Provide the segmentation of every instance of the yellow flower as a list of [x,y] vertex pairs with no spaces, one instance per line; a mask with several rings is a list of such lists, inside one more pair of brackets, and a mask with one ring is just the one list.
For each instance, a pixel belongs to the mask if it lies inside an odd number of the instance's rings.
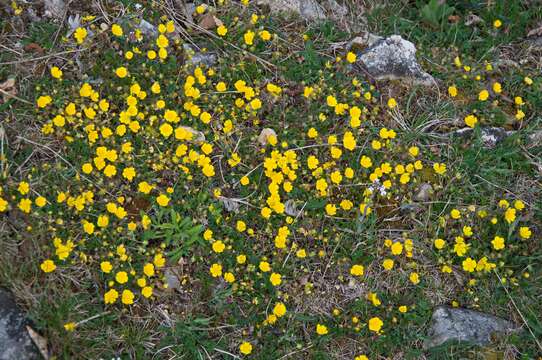
[[408,309],[408,307],[404,305],[400,306],[399,306],[398,310],[400,311],[398,312],[405,313],[406,313]]
[[160,206],[165,207],[169,204],[170,198],[164,194],[160,194],[156,199],[157,202]]
[[246,225],[244,221],[240,220],[238,220],[236,224],[236,229],[240,232],[244,232],[246,229]]
[[164,49],[165,48],[169,45],[169,41],[167,38],[167,37],[162,34],[160,34],[156,40],[156,44],[160,49]]
[[276,273],[272,273],[269,278],[272,285],[275,286],[279,286],[282,282],[282,278],[280,274]]
[[115,303],[118,298],[119,294],[118,293],[115,289],[111,289],[105,293],[104,296],[104,303],[107,304],[111,304]]
[[100,263],[100,267],[102,271],[102,272],[106,273],[110,273],[113,267],[109,261],[104,261]]
[[335,97],[331,95],[330,95],[326,97],[326,102],[329,107],[336,107],[338,103]]
[[504,238],[503,238],[499,236],[495,236],[493,240],[491,242],[495,250],[500,250],[504,248],[505,246]]
[[162,254],[160,253],[161,254],[156,254],[154,257],[153,262],[156,267],[160,268],[164,266],[166,261]]
[[485,90],[482,90],[479,94],[478,99],[481,101],[485,101],[487,100],[489,96],[489,92],[488,91],[484,89]]
[[350,270],[350,274],[354,276],[363,276],[364,272],[364,268],[363,265],[356,264],[352,266]]
[[262,40],[267,41],[271,40],[272,36],[270,32],[266,30],[264,30],[259,32],[259,35]]
[[456,209],[452,209],[450,213],[451,217],[454,219],[458,219],[462,216],[461,215],[460,211]]
[[151,277],[155,275],[155,268],[153,264],[152,263],[148,263],[144,265],[143,270],[143,271],[146,276]]
[[439,238],[439,239],[434,240],[434,245],[437,249],[441,250],[440,249],[444,248],[444,247],[446,244],[445,240]]
[[228,30],[224,25],[220,25],[217,29],[217,31],[216,29],[218,35],[223,37],[224,36],[227,34]]
[[52,102],[52,98],[51,97],[47,95],[48,96],[40,96],[37,100],[37,105],[39,108],[43,108],[50,104]]
[[125,178],[129,181],[132,181],[135,176],[136,176],[136,172],[134,168],[132,167],[128,167],[123,170],[122,175]]
[[499,82],[495,82],[494,84],[493,82],[492,88],[495,93],[501,93],[502,91],[502,87],[500,83]]
[[126,68],[124,67],[119,67],[115,70],[115,74],[120,78],[125,78],[127,76],[128,72]]
[[230,272],[226,272],[223,277],[224,277],[224,280],[229,283],[233,283],[235,280],[235,276]]
[[51,66],[50,72],[52,76],[53,77],[57,79],[61,79],[63,74],[62,70],[60,70],[57,66],[53,66],[52,68]]
[[435,163],[433,166],[434,171],[438,174],[441,175],[445,174],[446,172],[446,165],[443,163]]
[[316,326],[316,333],[319,335],[324,335],[328,334],[328,329],[326,325],[318,324]]
[[318,131],[313,127],[312,127],[308,130],[307,135],[310,138],[316,138],[318,135]]
[[351,151],[352,151],[355,149],[356,145],[356,140],[352,133],[350,131],[346,131],[343,138],[343,146],[347,149]]
[[500,28],[502,25],[502,21],[500,19],[496,19],[495,21],[494,19],[493,26],[496,28]]
[[167,123],[162,123],[164,124],[160,125],[160,135],[161,133],[163,137],[168,138],[173,132],[173,127]]
[[107,177],[112,177],[116,175],[117,171],[115,166],[110,164],[106,166],[104,170],[104,175]]
[[466,125],[472,128],[474,128],[474,127],[478,121],[477,117],[474,115],[470,114],[464,118],[464,121]]
[[46,199],[44,197],[40,196],[35,199],[35,203],[38,207],[42,207],[46,205]]
[[409,275],[409,280],[415,285],[416,285],[420,282],[419,275],[418,273],[414,272]]
[[448,94],[452,97],[456,97],[458,93],[457,87],[453,85],[449,87],[448,88]]
[[472,272],[476,269],[477,263],[476,261],[469,257],[467,259],[463,260],[462,264],[463,270],[464,270],[468,272]]
[[253,348],[251,344],[250,343],[245,341],[246,342],[242,342],[239,347],[239,351],[244,355],[249,355],[252,351]]
[[8,202],[4,199],[0,197],[0,212],[4,212],[6,211],[8,206]]
[[223,252],[225,248],[225,244],[221,241],[220,240],[213,242],[212,247],[213,251],[217,253],[221,253]]
[[51,260],[47,259],[48,260],[43,261],[40,266],[41,270],[46,273],[49,273],[55,270],[56,268],[56,267],[55,263]]
[[395,99],[393,98],[389,98],[387,104],[390,109],[391,109],[395,108],[397,105],[397,103]]
[[94,231],[95,227],[93,223],[86,221],[85,221],[83,225],[83,228],[86,233],[89,234],[89,235],[94,233]]
[[142,288],[141,293],[145,298],[148,298],[152,296],[153,292],[153,288],[149,286],[146,286]]
[[271,268],[269,263],[265,261],[261,261],[259,264],[259,269],[263,272],[268,272],[272,269]]
[[360,356],[356,356],[354,360],[369,360],[369,358],[365,355],[358,355]]
[[121,299],[122,303],[126,305],[130,305],[133,304],[134,300],[134,295],[132,291],[127,289],[125,290],[123,290]]
[[253,41],[255,34],[253,31],[249,30],[243,36],[245,44],[251,46],[249,45],[253,45]]
[[391,251],[393,255],[399,255],[402,253],[403,249],[403,245],[399,242],[393,242],[393,243],[391,247]]
[[75,322],[67,322],[69,323],[65,323],[64,326],[65,330],[70,332],[74,331],[77,325]]
[[220,277],[222,274],[222,266],[219,264],[215,263],[211,265],[210,272],[212,276],[213,277]]
[[383,324],[382,320],[378,317],[374,317],[370,319],[369,318],[368,324],[369,330],[370,330],[377,333],[380,332],[381,328],[382,328]]
[[360,165],[365,168],[370,168],[372,165],[372,160],[368,157],[364,155],[363,155],[360,160]]
[[385,270],[390,270],[392,269],[394,265],[394,261],[391,259],[385,259],[382,264]]
[[524,77],[524,80],[525,84],[529,85],[529,86],[533,84],[533,80],[529,77]]
[[127,282],[128,280],[128,274],[124,271],[119,271],[121,272],[117,272],[116,276],[115,274],[115,279],[119,284],[123,284]]
[[352,52],[348,52],[346,56],[346,60],[350,63],[354,63],[355,62],[357,58],[356,54]]
[[121,26],[117,24],[113,24],[111,28],[112,34],[119,37],[123,35],[123,30]]
[[153,186],[149,184],[145,181],[138,183],[138,191],[145,194],[149,194],[150,192],[153,188]]
[[520,227],[519,231],[520,237],[524,239],[528,239],[531,237],[532,233],[529,227],[523,226],[524,227]]
[[76,40],[78,44],[82,44],[84,41],[87,35],[87,31],[85,28],[79,27],[75,30],[75,31],[73,35]]
[[516,218],[516,209],[512,208],[508,208],[505,212],[504,217],[505,215],[505,219],[509,224],[513,222]]
[[285,304],[281,302],[280,302],[276,304],[275,305],[273,309],[273,314],[279,318],[285,315],[287,311]]

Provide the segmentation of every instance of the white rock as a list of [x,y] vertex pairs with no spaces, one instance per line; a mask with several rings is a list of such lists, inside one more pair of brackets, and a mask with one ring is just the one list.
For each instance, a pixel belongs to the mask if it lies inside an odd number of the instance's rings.
[[491,335],[499,333],[505,333],[516,329],[513,323],[507,320],[487,314],[467,309],[457,308],[453,308],[445,306],[439,306],[435,310],[432,316],[432,323],[426,340],[423,346],[426,349],[438,346],[450,340],[473,343],[479,345],[488,345],[491,341]]
[[306,20],[322,20],[326,18],[323,7],[319,5],[317,1],[313,0],[257,0],[257,4],[260,6],[262,5],[266,5],[270,7],[271,12],[287,12],[298,14]]
[[51,17],[60,19],[64,16],[65,10],[65,4],[63,0],[44,0],[43,5],[44,3],[44,10],[45,8],[44,15],[47,17]]
[[366,69],[371,76],[378,80],[392,80],[401,79],[416,85],[432,86],[436,84],[434,78],[423,70],[416,60],[416,49],[413,43],[404,39],[398,35],[392,35],[390,37],[377,41],[359,56],[359,61]]

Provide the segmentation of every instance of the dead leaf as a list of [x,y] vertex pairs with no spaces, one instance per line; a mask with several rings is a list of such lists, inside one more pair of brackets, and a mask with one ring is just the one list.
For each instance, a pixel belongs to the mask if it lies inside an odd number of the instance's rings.
[[31,52],[41,54],[45,53],[44,52],[44,50],[39,44],[35,43],[30,43],[24,46],[25,53],[26,52]]
[[45,360],[49,360],[49,354],[47,348],[47,340],[39,334],[29,326],[27,324],[26,328],[29,335],[32,340],[38,349]]
[[3,96],[3,101],[5,102],[9,99],[16,96],[17,92],[17,90],[15,84],[15,78],[8,78],[7,80],[2,83],[0,83],[0,89]]
[[206,30],[210,30],[220,26],[223,25],[222,21],[210,13],[206,13],[202,18],[199,23],[199,26]]
[[451,23],[455,23],[459,22],[460,18],[460,16],[458,15],[451,15],[448,17],[448,21]]
[[145,198],[141,197],[137,197],[133,199],[131,200],[133,201],[129,201],[126,207],[128,214],[131,218],[134,218],[139,215],[141,211],[145,212],[149,209],[151,205],[150,201]]

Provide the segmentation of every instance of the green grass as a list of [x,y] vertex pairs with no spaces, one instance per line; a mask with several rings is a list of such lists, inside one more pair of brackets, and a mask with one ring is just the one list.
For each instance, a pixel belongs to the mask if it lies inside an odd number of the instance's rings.
[[[155,206],[155,197],[139,194],[136,183],[90,175],[90,180],[75,177],[84,162],[91,160],[95,153],[80,125],[66,127],[66,133],[78,135],[68,144],[61,133],[45,136],[38,129],[53,117],[14,100],[0,104],[0,112],[12,119],[4,124],[10,144],[6,154],[10,172],[0,182],[11,208],[0,234],[9,251],[0,254],[0,263],[11,262],[16,253],[16,266],[0,269],[0,284],[14,290],[38,330],[49,340],[51,351],[58,359],[85,358],[232,358],[239,355],[239,344],[246,339],[254,346],[253,359],[352,359],[363,353],[371,358],[400,356],[405,359],[501,359],[513,349],[519,359],[532,359],[540,355],[534,338],[542,338],[540,288],[542,251],[539,243],[542,212],[537,161],[542,151],[526,137],[540,128],[540,81],[535,64],[484,71],[486,61],[497,65],[506,46],[524,52],[523,37],[542,17],[542,11],[516,2],[497,1],[492,4],[456,0],[449,9],[425,1],[405,2],[391,1],[368,11],[369,30],[380,35],[400,34],[416,44],[421,64],[440,82],[439,89],[408,88],[397,82],[373,82],[336,60],[330,44],[348,40],[353,36],[329,21],[306,26],[274,15],[264,18],[260,24],[281,37],[271,45],[261,42],[252,47],[241,44],[250,11],[231,5],[217,14],[229,26],[238,15],[242,20],[229,27],[228,40],[247,51],[234,49],[195,31],[188,30],[195,41],[215,51],[223,52],[212,81],[225,80],[230,87],[241,78],[264,94],[261,112],[248,115],[234,104],[234,96],[220,98],[212,88],[202,89],[202,99],[221,115],[216,127],[228,119],[236,120],[234,132],[228,136],[187,114],[180,122],[203,131],[215,150],[212,156],[217,176],[207,180],[196,169],[188,176],[170,160],[176,146],[151,126],[148,115],[140,122],[146,129],[123,137],[137,150],[124,166],[135,166],[141,179],[152,180],[162,194],[168,186],[175,187],[169,209]],[[411,182],[393,189],[393,198],[374,196],[372,215],[326,215],[326,204],[351,198],[356,209],[367,198],[362,193],[367,183],[334,188],[330,197],[318,197],[306,159],[310,154],[329,164],[329,169],[351,167],[358,174],[369,174],[358,162],[362,155],[371,154],[374,162],[411,163],[407,148],[418,145],[425,168],[414,174]],[[448,215],[453,208],[495,209],[499,199],[522,199],[529,209],[519,217],[534,230],[529,242],[513,238],[514,226],[502,222],[495,227],[474,218],[464,222],[479,229],[471,254],[477,258],[487,253],[506,264],[497,264],[497,272],[511,280],[503,286],[492,272],[470,274],[461,270],[461,260],[434,249],[433,239],[446,233],[449,248],[463,223],[454,223]],[[307,250],[307,258],[296,258],[294,248],[285,253],[273,247],[273,239],[286,217],[263,218],[258,214],[270,193],[263,163],[265,156],[255,144],[262,127],[272,127],[286,147],[295,149],[300,164],[293,191],[283,195],[305,211],[301,217],[292,216],[290,241]],[[523,331],[499,340],[489,349],[452,342],[428,351],[422,349],[434,306],[453,303],[527,323],[533,332]],[[180,289],[161,289],[156,278],[156,300],[140,299],[136,306],[104,305],[103,295],[112,277],[95,270],[102,259],[115,259],[116,246],[123,243],[130,253],[129,268],[140,274],[147,259],[163,249],[169,266],[182,274]],[[102,81],[100,96],[109,99],[114,116],[100,118],[96,125],[116,127],[129,79],[119,80],[112,71],[126,63],[117,50],[130,50],[128,42],[103,35],[93,42],[95,47],[78,55],[87,79]],[[66,76],[62,83],[46,76],[32,78],[20,64],[0,69],[0,79],[13,72],[25,81],[19,95],[33,102],[41,94],[51,91],[54,106],[62,107],[81,85],[77,62],[58,59]],[[165,63],[148,63],[137,75],[143,89],[159,78],[163,96],[173,108],[182,109],[184,80],[189,73],[181,50],[175,50]],[[80,231],[82,219],[96,221],[106,203],[121,197],[135,222],[146,213],[153,221],[148,229],[131,233],[114,229],[88,236]],[[517,130],[493,149],[484,148],[478,127],[469,139],[449,136],[472,111],[480,116],[482,124]],[[73,44],[60,38],[65,31],[49,21],[30,23],[21,43],[37,43],[49,52],[60,51]],[[74,238],[86,256],[74,256],[51,274],[43,274],[38,265],[51,256],[51,237]],[[528,118],[523,122],[509,121],[515,108],[504,99],[496,105],[475,100],[480,89],[489,87],[497,78],[507,96],[522,96]],[[29,216],[17,210],[17,184],[24,179],[53,203]],[[335,95],[339,101],[366,107],[362,133],[348,127],[348,115],[337,116],[326,103],[326,95]],[[91,188],[96,200],[81,215],[55,202],[56,191],[69,191],[74,197]],[[338,159],[330,158],[326,136],[336,134],[340,145],[346,128],[357,133],[357,148]],[[414,241],[414,257],[392,256],[385,244],[386,239]],[[383,126],[399,133],[388,149],[378,153],[370,148]],[[224,197],[239,198],[256,205],[229,212],[212,194],[219,187]],[[265,257],[283,277],[284,284],[275,288],[256,266]],[[216,262],[236,274],[235,284],[211,278],[209,264]],[[262,324],[278,300],[287,304],[288,313],[273,326]],[[214,231],[214,237],[232,247],[216,255],[201,235],[206,228]],[[497,253],[488,245],[495,233],[508,233],[509,252]],[[412,199],[422,182],[431,184],[434,192],[426,203],[416,204]],[[367,319],[377,315],[386,323],[381,335],[367,330]],[[264,89],[268,81],[280,85],[289,92],[274,100]],[[363,281],[348,274],[351,264],[366,264]],[[455,55],[473,68],[470,75],[452,65]],[[484,20],[475,27],[463,24],[470,11]],[[439,177],[431,167],[434,162],[447,163],[447,174]],[[255,230],[253,237],[235,229],[239,219]],[[450,259],[457,276],[440,273],[440,266]],[[244,160],[233,169],[226,163],[235,150]],[[303,99],[303,86],[315,86],[317,95],[310,100]],[[385,258],[395,259],[394,271],[384,271],[380,265]],[[457,99],[447,96],[447,86],[454,84],[461,90]],[[315,334],[316,323],[328,325],[329,333],[321,337]],[[394,113],[384,106],[391,95],[399,104]],[[376,293],[382,304],[376,307],[366,298],[368,292]],[[81,322],[73,333],[63,329],[66,322]],[[240,177],[250,172],[250,186],[239,186]],[[307,131],[314,126],[321,137],[309,140]],[[408,276],[416,270],[422,281],[413,285]],[[243,252],[249,265],[239,265],[235,256]],[[274,64],[265,67],[247,52]],[[368,183],[367,175],[357,175],[353,182]],[[527,87],[523,77],[535,77],[535,85]],[[105,139],[98,144],[114,148],[116,142]],[[12,55],[0,53],[0,61],[12,61]],[[504,22],[500,29],[492,28],[495,18]],[[16,139],[20,135],[44,146]],[[371,91],[372,100],[362,99],[365,91]],[[146,12],[162,15],[158,9],[149,7]],[[409,306],[405,314],[398,312],[399,305]],[[457,22],[449,21],[450,14],[460,16]],[[482,81],[472,80],[471,74],[480,74]],[[10,20],[0,20],[0,28],[5,28]],[[475,286],[465,284],[471,278],[478,280]],[[163,164],[168,171],[157,170],[156,164]]]

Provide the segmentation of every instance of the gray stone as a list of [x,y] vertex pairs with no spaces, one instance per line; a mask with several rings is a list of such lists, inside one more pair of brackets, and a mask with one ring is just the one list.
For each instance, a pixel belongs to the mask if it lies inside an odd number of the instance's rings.
[[168,268],[168,269],[165,270],[164,275],[169,290],[180,290],[181,286],[181,284],[179,278],[175,272]]
[[431,184],[426,183],[422,183],[419,187],[416,194],[414,196],[414,200],[419,202],[423,202],[428,201],[430,197],[433,190],[433,188]]
[[460,308],[454,308],[446,306],[439,306],[435,310],[432,316],[432,323],[428,333],[428,337],[423,344],[425,350],[431,348],[441,345],[450,340],[452,341],[467,342],[482,346],[489,344],[492,340],[492,336],[506,333],[518,329],[512,322],[495,316],[471,310]]
[[258,142],[262,147],[267,145],[268,143],[268,139],[271,135],[272,136],[276,137],[276,133],[273,129],[269,128],[264,128],[260,133],[257,140],[258,140]]
[[217,61],[217,54],[210,52],[202,52],[197,50],[192,46],[188,44],[183,44],[183,47],[188,56],[187,60],[190,64],[195,65],[203,64],[209,67],[213,66]]
[[367,31],[362,31],[359,35],[354,38],[348,43],[347,48],[354,51],[368,47],[370,47],[376,43],[376,42],[381,41],[383,37],[373,34]]
[[7,291],[0,289],[0,360],[18,360],[23,359],[27,360],[42,359],[40,354],[29,334],[26,327],[28,322],[24,313],[17,305],[12,295]]
[[[508,131],[502,128],[496,127],[480,127],[481,135],[481,139],[484,147],[489,148],[494,148],[497,144],[505,139],[510,135],[514,134],[514,131]],[[452,133],[453,136],[466,137],[471,137],[473,133],[474,129],[468,127],[466,128],[458,129]]]
[[43,1],[45,11],[44,14],[47,17],[51,17],[55,18],[62,19],[64,15],[66,6],[64,0],[44,0],[44,3]]
[[287,13],[292,13],[300,15],[303,19],[308,20],[323,20],[326,18],[323,7],[315,0],[258,0],[257,3],[260,6],[269,6],[271,12],[276,13],[282,12]]
[[378,80],[402,80],[415,85],[432,86],[436,84],[434,78],[423,70],[416,60],[416,49],[413,43],[404,39],[398,35],[391,35],[393,36],[376,41],[359,56],[358,64],[362,65],[371,76]]

